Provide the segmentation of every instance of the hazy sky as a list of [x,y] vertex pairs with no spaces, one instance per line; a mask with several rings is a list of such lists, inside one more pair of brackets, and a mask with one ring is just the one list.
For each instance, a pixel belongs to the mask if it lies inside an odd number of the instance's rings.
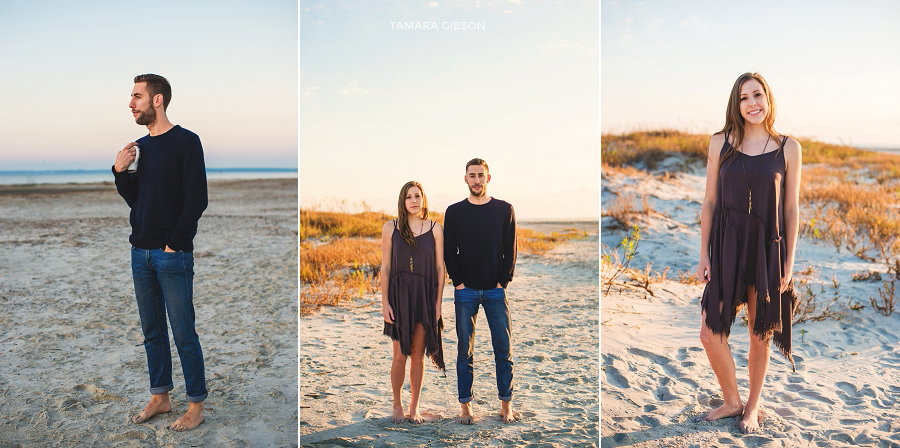
[[708,134],[722,129],[727,99],[733,84],[739,75],[750,70],[761,73],[769,83],[777,103],[776,129],[780,132],[835,143],[900,148],[900,49],[900,1],[765,1],[750,2],[683,1],[603,1],[601,9],[601,49],[602,55],[601,128],[604,133],[670,127]]
[[35,1],[1,0],[0,5],[0,83],[3,94],[0,103],[0,170],[33,169],[103,169],[111,166],[116,152],[129,142],[147,134],[146,127],[136,125],[127,106],[135,75],[151,72],[165,76],[173,86],[173,97],[167,113],[171,121],[197,133],[203,144],[208,167],[297,167],[297,4],[293,1],[165,1],[143,2],[100,1]]
[[407,180],[422,182],[432,209],[443,211],[449,205],[467,197],[468,191],[463,181],[466,161],[477,156],[488,161],[492,178],[488,194],[513,203],[519,218],[595,218],[599,215],[599,4],[592,1],[409,1],[355,2],[300,1],[300,206],[329,203],[330,198],[352,202],[365,201],[374,209],[396,213],[399,190]]

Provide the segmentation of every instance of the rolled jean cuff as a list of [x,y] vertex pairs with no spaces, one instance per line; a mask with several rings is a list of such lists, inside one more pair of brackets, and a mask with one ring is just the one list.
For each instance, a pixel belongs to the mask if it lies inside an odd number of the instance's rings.
[[190,403],[196,403],[203,402],[207,396],[207,394],[204,394],[196,397],[186,396],[187,401]]
[[466,398],[460,398],[459,401],[462,404],[471,402],[473,397],[470,397]]
[[510,402],[511,400],[511,396],[505,397],[500,396],[498,395],[499,400],[506,402]]
[[150,393],[153,394],[162,394],[166,393],[174,388],[174,384],[169,384],[168,386],[152,387],[150,389]]

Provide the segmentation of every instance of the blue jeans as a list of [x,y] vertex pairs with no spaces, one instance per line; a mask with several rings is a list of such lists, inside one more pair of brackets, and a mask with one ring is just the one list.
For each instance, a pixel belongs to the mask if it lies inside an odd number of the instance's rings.
[[509,309],[505,289],[501,288],[482,290],[465,288],[460,290],[454,289],[454,301],[456,317],[456,328],[458,339],[458,353],[456,365],[460,403],[468,403],[473,398],[473,369],[475,325],[479,306],[483,306],[490,331],[494,355],[498,392],[498,398],[503,401],[510,401],[512,397],[513,363],[510,351],[511,330]]
[[193,252],[166,252],[161,249],[140,249],[132,247],[131,253],[133,278],[148,364],[151,394],[166,393],[173,388],[172,363],[166,317],[168,310],[168,318],[180,359],[185,380],[187,400],[191,402],[203,402],[207,395],[202,351],[195,328],[195,315],[192,301],[193,279]]

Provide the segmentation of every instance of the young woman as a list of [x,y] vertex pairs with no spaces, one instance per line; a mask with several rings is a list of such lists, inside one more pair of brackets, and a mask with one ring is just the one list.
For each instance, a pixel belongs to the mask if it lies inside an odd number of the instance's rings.
[[[441,340],[443,325],[441,317],[441,302],[445,272],[443,260],[443,231],[441,225],[428,219],[427,202],[423,188],[418,182],[410,181],[401,188],[398,203],[398,219],[385,223],[382,235],[382,263],[381,276],[382,312],[385,323],[383,333],[393,338],[393,359],[390,372],[393,395],[393,423],[401,423],[407,418],[415,424],[424,421],[418,409],[423,376],[423,357],[426,353],[440,370],[445,370]],[[411,358],[410,369],[411,400],[408,417],[404,412],[401,396],[401,390],[404,382],[407,357]]]
[[[794,367],[790,336],[792,312],[797,300],[792,285],[792,273],[799,227],[799,191],[801,176],[801,148],[796,140],[778,134],[774,129],[775,103],[768,85],[762,76],[756,73],[745,73],[735,81],[727,106],[725,127],[710,139],[705,196],[702,204],[700,254],[697,275],[707,283],[701,302],[702,314],[700,338],[723,393],[724,405],[698,418],[707,421],[741,415],[739,427],[744,434],[758,430],[762,411],[759,401],[770,357],[770,338]],[[741,400],[736,382],[734,361],[727,340],[739,306],[746,304],[750,343],[748,362],[749,394],[746,404]]]

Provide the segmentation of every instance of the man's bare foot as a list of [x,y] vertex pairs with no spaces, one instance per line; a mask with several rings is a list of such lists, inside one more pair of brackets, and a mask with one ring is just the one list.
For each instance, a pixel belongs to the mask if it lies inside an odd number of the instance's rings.
[[696,417],[694,421],[696,422],[717,420],[718,419],[734,417],[741,415],[744,409],[743,403],[737,406],[725,404],[715,409],[702,416]]
[[204,421],[204,414],[203,416],[204,406],[202,402],[196,403],[189,403],[188,410],[184,415],[169,426],[169,429],[180,432],[191,430],[195,428]]
[[406,417],[402,406],[397,406],[399,407],[394,407],[394,411],[392,416],[391,419],[392,423],[403,423],[406,419]]
[[458,419],[457,418],[458,423],[466,425],[470,425],[474,424],[474,415],[472,411],[469,403],[461,403],[461,413]]
[[161,394],[152,394],[150,401],[142,412],[131,417],[131,421],[135,424],[141,424],[158,414],[171,412],[171,403],[168,396],[168,393],[163,393]]
[[766,415],[762,408],[755,411],[751,410],[744,412],[743,416],[738,426],[742,434],[748,434],[758,432],[760,431],[760,423],[765,420]]
[[501,401],[501,409],[499,413],[503,422],[506,423],[511,423],[517,421],[521,418],[521,414],[518,412],[513,410],[510,401]]
[[423,423],[426,419],[419,413],[417,409],[411,409],[408,419],[413,423],[416,424]]

